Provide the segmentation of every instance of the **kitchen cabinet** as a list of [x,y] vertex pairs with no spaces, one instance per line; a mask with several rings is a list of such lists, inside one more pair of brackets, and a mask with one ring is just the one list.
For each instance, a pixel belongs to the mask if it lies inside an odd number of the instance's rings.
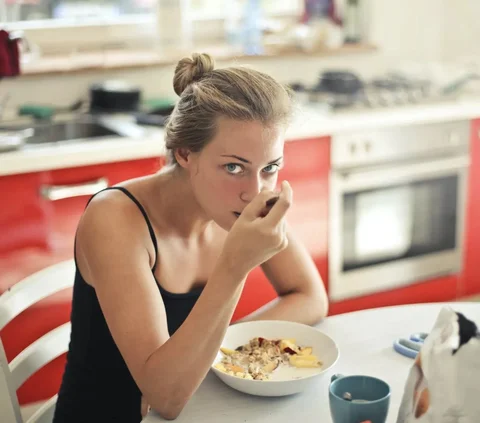
[[[92,193],[106,185],[110,186],[125,180],[150,174],[160,169],[163,163],[163,157],[136,160],[24,174],[12,175],[0,177],[0,188],[5,201],[0,213],[0,294],[27,276],[50,265],[73,257],[73,247],[76,228],[81,215]],[[24,312],[0,332],[0,336],[4,345],[7,357],[10,360],[29,344],[50,330],[69,320],[71,307],[71,290],[66,290],[40,302]],[[66,357],[62,356],[43,368],[25,383],[18,391],[19,401],[24,404],[46,399],[58,392]]]
[[418,281],[418,283],[404,287],[385,291],[341,301],[330,303],[329,311],[329,315],[333,315],[373,308],[418,303],[453,301],[457,298],[458,294],[459,275],[449,275],[442,277],[424,281]]
[[104,165],[81,167],[74,170],[70,169],[62,169],[50,172],[48,180],[43,187],[44,192],[49,192],[54,199],[56,195],[63,198],[57,200],[43,199],[43,203],[48,215],[48,248],[53,251],[68,249],[73,250],[73,235],[90,195],[74,195],[83,190],[95,192],[107,186],[111,186],[126,180],[154,173],[161,167],[161,159],[157,158],[123,162],[117,162]]
[[0,177],[0,191],[2,194],[2,207],[0,207],[0,232],[2,235],[0,238],[0,254],[26,247],[46,247],[47,232],[46,221],[46,212],[39,200],[38,191],[39,187],[43,184],[47,174],[46,172],[33,173],[14,175],[9,175]]
[[460,294],[462,297],[480,293],[480,267],[478,262],[480,257],[480,118],[472,121],[471,132],[470,157],[471,162],[469,171],[468,190],[466,210],[465,232],[464,255],[464,267],[460,283]]
[[5,206],[0,209],[0,283],[0,293],[28,275],[49,265],[73,257],[73,240],[77,224],[91,194],[103,186],[114,185],[124,180],[152,173],[161,167],[163,158],[145,159],[31,173],[5,176],[0,177],[0,189],[5,200]]
[[[328,181],[330,164],[330,137],[322,137],[290,141],[285,144],[284,155],[285,164],[279,175],[279,181],[288,180],[293,189],[293,204],[288,213],[288,221],[291,228],[304,244],[311,255],[325,283],[327,282],[328,219]],[[252,271],[247,279],[243,293],[233,316],[233,321],[241,318],[276,298],[276,293],[261,269],[257,268]]]

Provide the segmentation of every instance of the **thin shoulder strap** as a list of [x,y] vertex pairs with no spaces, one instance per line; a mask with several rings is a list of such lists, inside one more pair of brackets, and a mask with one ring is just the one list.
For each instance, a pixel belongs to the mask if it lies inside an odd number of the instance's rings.
[[[144,208],[138,200],[134,197],[132,193],[125,188],[120,186],[111,186],[113,187],[108,187],[101,191],[110,190],[118,190],[122,192],[134,202],[139,209],[143,216],[146,222],[152,242],[154,247],[155,253],[155,259],[154,264],[151,271],[155,271],[157,263],[158,250],[156,237],[153,228],[146,212]],[[93,195],[89,200],[87,204],[90,202],[93,197]],[[94,195],[102,192],[100,191]]]

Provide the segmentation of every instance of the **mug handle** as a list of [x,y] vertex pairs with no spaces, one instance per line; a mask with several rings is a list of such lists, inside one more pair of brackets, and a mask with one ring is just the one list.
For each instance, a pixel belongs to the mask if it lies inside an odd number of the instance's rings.
[[334,374],[331,378],[331,382],[333,382],[338,379],[344,377],[344,375],[342,374]]

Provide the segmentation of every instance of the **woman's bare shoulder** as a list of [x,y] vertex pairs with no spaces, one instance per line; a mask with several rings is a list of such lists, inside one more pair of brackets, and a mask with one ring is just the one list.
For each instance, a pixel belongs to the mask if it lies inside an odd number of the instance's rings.
[[147,191],[152,183],[152,175],[135,178],[122,182],[97,193],[90,201],[84,212],[83,216],[91,215],[109,217],[113,219],[119,219],[124,220],[133,224],[138,224],[137,219],[128,220],[138,214],[139,208],[134,200],[138,200],[141,205],[142,203],[143,192]]
[[79,229],[86,226],[104,224],[110,226],[114,223],[124,223],[128,226],[137,224],[136,219],[130,220],[135,215],[135,211],[139,209],[127,194],[119,189],[109,189],[100,192],[91,198],[82,215],[80,221]]
[[[75,255],[80,269],[87,280],[89,263],[107,250],[113,262],[115,257],[121,257],[125,254],[131,253],[140,260],[148,259],[153,266],[155,259],[155,252],[150,237],[147,224],[138,207],[123,191],[116,190],[106,190],[95,195],[91,200],[80,219],[77,230],[76,236]],[[104,265],[108,267],[111,263],[104,259]]]

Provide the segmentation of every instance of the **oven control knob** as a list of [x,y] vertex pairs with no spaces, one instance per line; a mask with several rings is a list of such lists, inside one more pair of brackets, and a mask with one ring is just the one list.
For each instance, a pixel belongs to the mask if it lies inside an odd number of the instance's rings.
[[349,149],[351,154],[354,155],[356,152],[357,148],[356,144],[352,142],[352,143],[349,144]]
[[369,153],[371,151],[371,147],[372,147],[370,142],[368,141],[367,140],[364,144],[364,148],[367,153]]

